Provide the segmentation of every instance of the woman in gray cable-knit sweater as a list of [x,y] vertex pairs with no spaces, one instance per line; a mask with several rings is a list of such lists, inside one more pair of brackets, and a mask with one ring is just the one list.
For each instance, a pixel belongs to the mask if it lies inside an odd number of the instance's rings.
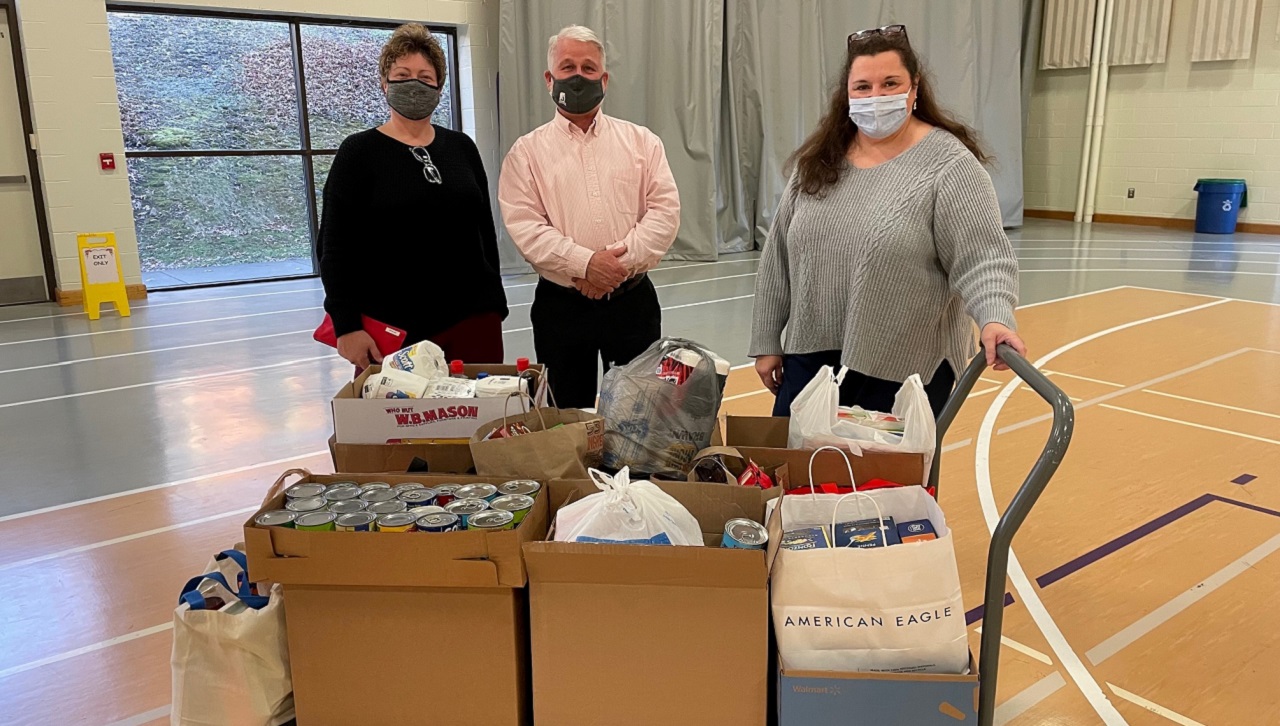
[[851,369],[841,388],[841,404],[888,412],[900,384],[912,374],[920,374],[936,415],[952,389],[957,375],[973,353],[975,320],[990,363],[1006,368],[993,356],[997,343],[1007,343],[1022,354],[1026,348],[1014,329],[1018,284],[1018,264],[1001,222],[1000,208],[975,133],[937,106],[926,77],[901,25],[851,34],[846,62],[847,87],[837,89],[823,122],[791,159],[794,169],[762,253],[757,284],[751,350],[760,379],[776,394],[775,415],[789,416],[791,402],[824,364]]

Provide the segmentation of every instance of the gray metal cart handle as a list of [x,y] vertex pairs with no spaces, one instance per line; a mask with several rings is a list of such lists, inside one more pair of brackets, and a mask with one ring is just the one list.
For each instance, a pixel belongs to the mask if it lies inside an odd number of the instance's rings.
[[[1004,608],[1005,583],[1010,549],[1013,538],[1053,476],[1064,457],[1071,439],[1074,425],[1074,408],[1069,398],[1042,373],[1009,346],[1001,343],[997,349],[998,355],[1018,377],[1053,407],[1053,423],[1049,438],[1040,456],[994,528],[989,548],[979,666],[980,684],[978,726],[993,725]],[[985,353],[980,351],[963,373],[937,420],[937,443],[929,479],[930,486],[937,487],[943,438],[979,378],[987,367]]]

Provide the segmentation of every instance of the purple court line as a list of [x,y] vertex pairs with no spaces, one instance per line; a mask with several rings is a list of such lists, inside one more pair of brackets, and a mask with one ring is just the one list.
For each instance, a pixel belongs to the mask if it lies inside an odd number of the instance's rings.
[[[976,607],[965,613],[966,623],[966,627],[984,618],[985,610],[985,604]],[[1004,596],[1003,606],[1007,607],[1015,602],[1013,595],[1007,591]]]
[[1042,589],[1074,573],[1184,517],[1215,501],[1279,517],[1280,512],[1255,505],[1212,494],[1206,494],[1191,501],[1096,548],[1037,578],[1037,584]]
[[1257,479],[1257,476],[1245,473],[1231,480],[1232,483],[1242,486],[1248,484]]

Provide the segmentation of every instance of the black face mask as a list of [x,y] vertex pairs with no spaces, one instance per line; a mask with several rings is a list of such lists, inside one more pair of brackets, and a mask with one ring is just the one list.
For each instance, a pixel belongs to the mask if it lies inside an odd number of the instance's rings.
[[551,97],[558,107],[571,114],[581,114],[588,113],[599,105],[605,97],[603,78],[594,80],[587,79],[581,75],[575,75],[565,79],[554,79],[551,91]]

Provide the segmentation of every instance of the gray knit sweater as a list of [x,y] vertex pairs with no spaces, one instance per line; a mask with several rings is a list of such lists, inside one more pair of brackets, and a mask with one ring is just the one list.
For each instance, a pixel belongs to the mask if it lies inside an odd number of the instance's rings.
[[989,174],[959,140],[942,129],[936,129],[898,157],[871,169],[859,169],[847,163],[839,181],[817,198],[799,191],[794,175],[785,191],[760,259],[750,351],[752,356],[842,351],[842,362],[852,370],[878,378],[901,382],[915,372],[927,383],[944,359],[959,372],[976,350],[973,324],[1001,323],[1013,329],[1018,287],[1018,266],[1012,247],[1002,228],[1000,208]]

